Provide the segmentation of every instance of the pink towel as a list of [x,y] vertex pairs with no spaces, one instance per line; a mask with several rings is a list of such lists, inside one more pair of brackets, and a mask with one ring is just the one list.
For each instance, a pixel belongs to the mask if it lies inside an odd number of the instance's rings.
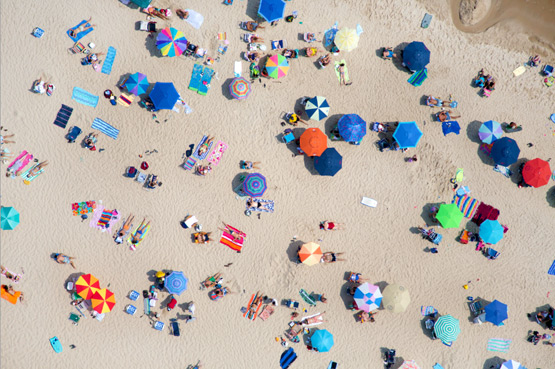
[[218,165],[224,152],[227,150],[228,146],[225,142],[221,141],[217,141],[219,142],[217,143],[208,157],[207,161],[215,165]]

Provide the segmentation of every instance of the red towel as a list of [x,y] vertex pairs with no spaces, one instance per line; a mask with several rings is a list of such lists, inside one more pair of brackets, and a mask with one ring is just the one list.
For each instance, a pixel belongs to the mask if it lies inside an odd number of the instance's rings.
[[234,233],[238,233],[241,237],[237,240],[235,240],[233,236],[229,233],[226,231],[224,231],[221,240],[220,238],[220,243],[221,243],[229,247],[235,251],[240,252],[241,252],[243,245],[244,239],[247,235],[241,231],[240,231],[235,228],[228,225],[226,225],[229,229],[233,230]]

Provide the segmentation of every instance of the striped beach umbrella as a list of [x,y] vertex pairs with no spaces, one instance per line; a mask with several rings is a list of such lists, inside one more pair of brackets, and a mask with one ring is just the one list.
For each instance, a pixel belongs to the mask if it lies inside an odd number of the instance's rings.
[[438,212],[436,218],[440,223],[442,227],[447,229],[450,228],[455,228],[459,227],[461,220],[462,222],[463,214],[460,210],[456,204],[441,204]]
[[409,291],[403,286],[396,284],[391,284],[386,287],[383,292],[383,304],[386,309],[394,313],[399,313],[404,312],[407,308],[410,302],[410,298]]
[[355,29],[347,28],[343,28],[339,30],[335,36],[334,42],[337,47],[340,51],[351,51],[358,46],[359,37]]
[[80,276],[77,280],[75,284],[75,289],[77,294],[83,298],[88,300],[92,298],[95,293],[100,290],[99,280],[91,274],[85,274]]
[[309,242],[301,246],[301,248],[298,253],[299,258],[301,262],[305,264],[310,266],[318,264],[323,254],[321,249],[319,245],[313,242]]
[[179,295],[187,289],[188,279],[184,276],[183,272],[179,271],[178,272],[174,271],[168,276],[165,280],[164,286],[170,294],[175,294]]
[[402,365],[399,369],[421,369],[421,367],[413,360],[406,360],[408,361],[404,361]]
[[265,67],[269,77],[276,79],[286,76],[289,70],[289,63],[287,59],[283,56],[279,54],[277,54],[270,57],[267,61]]
[[443,342],[448,343],[455,341],[460,333],[459,321],[450,315],[446,315],[438,318],[434,326],[434,330],[435,336]]
[[1,207],[0,212],[0,228],[4,230],[12,230],[19,224],[20,220],[20,216],[19,212],[12,207]]
[[251,83],[243,77],[237,77],[232,80],[229,86],[230,93],[234,98],[239,100],[247,98],[252,91],[251,87]]
[[480,139],[486,144],[490,144],[503,136],[503,130],[500,124],[495,121],[491,120],[486,122],[485,122],[480,126],[478,134]]
[[185,51],[187,47],[188,42],[182,32],[172,27],[168,27],[162,30],[161,30],[157,37],[156,42],[157,48],[161,51],[162,55],[172,57],[181,55]]
[[94,310],[101,314],[111,311],[115,305],[116,302],[114,293],[109,290],[105,288],[94,293],[91,299],[92,306]]
[[354,299],[358,309],[363,310],[367,312],[378,309],[380,307],[382,299],[382,295],[380,290],[378,286],[373,285],[369,283],[364,283],[355,290]]
[[249,196],[254,197],[258,197],[263,196],[267,188],[266,179],[264,176],[259,173],[252,173],[247,176],[243,182],[242,191]]
[[480,238],[486,243],[491,244],[495,244],[499,242],[503,238],[504,232],[504,228],[497,220],[493,220],[487,219],[480,225],[479,234]]
[[125,85],[128,91],[137,96],[141,94],[145,93],[149,86],[149,83],[147,79],[147,76],[141,73],[135,73],[128,78]]
[[514,360],[509,360],[502,364],[503,365],[499,368],[502,369],[526,369],[523,365],[518,362],[517,362]]
[[310,119],[319,121],[327,117],[328,117],[330,108],[329,104],[325,98],[321,96],[315,96],[307,101],[305,108],[305,111]]

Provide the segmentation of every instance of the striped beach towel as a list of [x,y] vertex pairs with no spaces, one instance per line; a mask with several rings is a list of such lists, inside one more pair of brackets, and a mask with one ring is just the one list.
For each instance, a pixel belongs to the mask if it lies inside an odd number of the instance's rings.
[[72,206],[72,211],[74,216],[78,216],[84,214],[92,213],[95,210],[96,206],[96,202],[94,201],[86,201],[78,203],[74,203],[70,206]]
[[131,94],[122,93],[122,95],[117,99],[117,103],[125,107],[129,107],[134,100],[134,96]]
[[219,140],[210,154],[207,160],[211,163],[215,165],[218,165],[224,152],[227,150],[228,146],[225,142]]
[[199,151],[202,145],[204,145],[204,144],[208,137],[205,134],[197,146],[193,154],[191,155],[196,159],[201,160],[205,159],[210,152],[210,150],[213,144],[213,142],[210,143],[207,150],[201,155],[199,157]]
[[408,79],[408,82],[412,85],[416,87],[420,86],[426,80],[428,76],[427,70],[425,67],[424,69],[416,72]]
[[183,168],[187,170],[191,170],[195,165],[197,162],[197,160],[191,156],[192,157],[187,158],[186,162],[183,164]]
[[[120,215],[114,209],[113,211],[107,210],[111,215],[110,219],[108,223],[101,222],[101,217],[106,216],[105,209],[102,205],[98,205],[94,211],[91,220],[89,224],[91,228],[95,228],[100,230],[105,233],[106,231],[111,232],[113,227],[120,219]],[[108,226],[106,228],[106,223]]]
[[108,136],[114,139],[117,139],[119,132],[120,131],[106,122],[98,118],[95,118],[92,124],[92,128],[98,130]]
[[436,310],[433,306],[421,306],[421,314],[422,316],[426,316],[437,312],[437,308]]
[[308,293],[303,289],[302,288],[299,292],[300,295],[304,301],[308,304],[312,306],[316,306],[316,302],[314,298]]
[[130,234],[127,240],[130,245],[130,249],[134,251],[135,251],[137,246],[140,245],[146,236],[150,229],[150,225],[147,226],[144,230],[140,238],[138,243],[134,244],[132,242],[132,237],[137,234],[137,230],[139,229],[140,225],[132,232],[134,233]]
[[467,195],[459,196],[455,195],[453,199],[452,203],[457,205],[457,206],[464,216],[465,217],[471,219],[479,204],[478,200]]
[[555,260],[548,271],[548,274],[551,275],[555,275]]
[[237,229],[226,224],[226,227],[239,234],[240,236],[238,240],[234,239],[234,238],[227,230],[223,232],[222,236],[220,240],[220,243],[227,246],[233,250],[239,253],[241,252],[246,234],[243,232]]
[[115,48],[111,46],[108,49],[102,68],[101,72],[108,75],[111,73],[112,67],[117,53]]
[[28,185],[33,180],[37,177],[44,172],[44,169],[40,169],[36,174],[30,177],[29,176],[30,171],[34,169],[34,168],[38,166],[38,163],[37,163],[25,171],[21,176],[22,180],[23,178],[24,183]]
[[98,219],[97,226],[98,226],[102,228],[106,228],[106,227],[112,218],[113,212],[110,210],[104,210],[100,216],[99,221]]
[[272,200],[267,200],[255,198],[254,201],[260,201],[269,203],[267,204],[266,204],[262,207],[259,208],[255,206],[256,207],[249,207],[247,203],[246,208],[246,210],[273,213],[274,211],[274,201]]
[[493,338],[488,340],[487,349],[489,351],[501,352],[506,353],[509,351],[510,343],[511,345],[512,340],[507,340],[499,338]]
[[78,87],[74,87],[72,95],[72,99],[78,102],[79,103],[87,106],[96,107],[98,103],[99,99],[99,97],[83,89]]
[[73,108],[70,107],[66,105],[62,104],[62,106],[59,111],[54,122],[54,124],[64,129],[65,129],[70,118],[72,114]]

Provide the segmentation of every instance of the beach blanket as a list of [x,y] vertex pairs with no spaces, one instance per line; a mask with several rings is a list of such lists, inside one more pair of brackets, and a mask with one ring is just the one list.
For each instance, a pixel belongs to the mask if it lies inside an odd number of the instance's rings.
[[77,216],[94,212],[94,211],[96,207],[96,202],[94,201],[83,201],[85,202],[75,203],[71,204],[73,215]]
[[302,288],[299,292],[300,295],[305,302],[312,306],[316,306],[316,302],[314,298],[303,289]]
[[140,225],[129,235],[129,236],[127,240],[130,245],[130,249],[134,251],[135,251],[137,246],[140,245],[146,236],[150,229],[150,225],[146,227],[146,228],[143,232],[143,233],[138,242],[139,243],[134,244],[131,242],[132,238],[136,233]]
[[208,157],[208,162],[212,163],[214,166],[218,165],[221,160],[223,153],[227,150],[228,146],[226,143],[220,140],[217,143]]
[[194,167],[197,162],[197,159],[192,157],[187,158],[186,162],[183,164],[183,168],[186,170],[190,170]]
[[433,367],[433,369],[443,369],[445,368],[438,363],[436,363]]
[[74,109],[66,105],[62,104],[62,105],[58,113],[54,122],[54,124],[64,129],[65,129]]
[[249,207],[247,204],[246,206],[246,210],[251,211],[255,211],[273,213],[274,211],[274,201],[272,200],[267,200],[255,198],[254,201],[256,201],[269,202],[263,207],[259,208],[255,206],[256,207]]
[[507,167],[499,165],[495,165],[493,169],[493,170],[502,174],[506,177],[509,178],[514,173]]
[[471,220],[479,226],[483,222],[488,219],[493,220],[497,220],[500,214],[499,210],[482,202],[478,206]]
[[348,69],[345,61],[344,59],[339,62],[340,61],[335,61],[335,68],[334,66],[335,72],[337,77],[341,84],[341,75],[339,70],[339,66],[340,64],[344,64],[343,71],[344,69],[345,83],[347,83],[351,80],[349,78]]
[[233,250],[239,253],[241,252],[246,234],[243,232],[235,228],[228,225],[225,225],[234,232],[238,233],[240,235],[239,239],[236,240],[227,230],[223,232],[222,236],[220,240],[220,243],[227,246]]
[[427,316],[435,313],[439,311],[432,306],[421,306],[421,315],[423,316]]
[[513,340],[507,340],[499,338],[493,338],[488,340],[487,349],[489,351],[501,352],[506,353],[509,351],[510,345],[512,341]]
[[204,136],[203,136],[192,155],[195,159],[202,160],[206,158],[210,152],[210,150],[213,144],[213,142],[210,143],[207,150],[201,155],[199,155],[199,151],[202,145],[204,145],[204,144],[208,137],[206,135]]
[[25,155],[23,153],[19,156],[12,162],[8,168],[10,170],[8,173],[10,178],[14,178],[19,175],[17,172],[24,172],[24,169],[28,164],[32,159],[33,161],[34,156],[26,151],[24,151]]
[[206,96],[210,87],[211,80],[214,74],[214,70],[208,67],[204,67],[201,77],[201,79],[199,87],[197,91],[197,93],[201,95]]
[[338,24],[339,23],[335,22],[334,26],[331,28],[325,31],[324,36],[324,41],[323,39],[324,45],[324,47],[330,47],[333,42],[337,32],[338,32]]
[[79,103],[87,106],[96,107],[98,103],[99,99],[99,97],[85,90],[78,87],[74,87],[72,95],[72,99],[78,102]]
[[70,30],[72,29],[76,29],[83,25],[84,26],[90,26],[90,22],[89,24],[85,19],[78,24],[74,27],[70,29],[68,29],[66,33],[70,39],[74,42],[78,41],[86,35],[94,30],[92,27],[85,30],[76,34],[74,37],[70,35]]
[[406,81],[415,87],[422,85],[422,83],[428,78],[427,67],[423,69],[418,71],[412,74],[410,78]]
[[15,158],[12,162],[7,168],[8,169],[9,169],[16,164],[15,163],[23,159],[24,156],[28,154],[29,153],[25,150],[23,150],[18,157]]
[[555,260],[549,269],[548,272],[549,275],[555,275]]
[[120,216],[116,210],[105,210],[104,206],[98,205],[94,211],[89,224],[91,228],[95,228],[100,230],[105,233],[106,231],[111,232],[114,225],[120,220]]
[[115,59],[117,51],[114,47],[110,46],[108,49],[106,56],[103,63],[101,72],[105,74],[110,75],[111,71],[112,71],[113,63]]
[[452,203],[457,205],[457,206],[462,213],[464,217],[468,218],[472,218],[479,204],[478,200],[467,195],[459,196],[456,194],[453,199]]
[[259,318],[263,320],[264,321],[266,321],[269,317],[271,315],[274,313],[274,307],[270,305],[266,305],[259,315]]
[[44,169],[40,169],[36,174],[30,177],[29,176],[30,171],[32,170],[39,165],[37,162],[36,164],[32,166],[24,172],[21,176],[22,180],[23,178],[24,183],[28,185],[33,180],[37,177],[44,172]]
[[114,139],[117,139],[119,132],[119,130],[102,120],[98,118],[95,118],[92,124],[92,128],[98,130],[108,136]]
[[460,126],[457,121],[448,121],[446,122],[442,122],[442,129],[444,136],[445,136],[450,133],[454,133],[459,136],[460,130]]
[[184,20],[187,22],[194,28],[199,30],[201,26],[204,20],[204,19],[203,15],[191,9],[185,9],[185,11],[190,15]]

